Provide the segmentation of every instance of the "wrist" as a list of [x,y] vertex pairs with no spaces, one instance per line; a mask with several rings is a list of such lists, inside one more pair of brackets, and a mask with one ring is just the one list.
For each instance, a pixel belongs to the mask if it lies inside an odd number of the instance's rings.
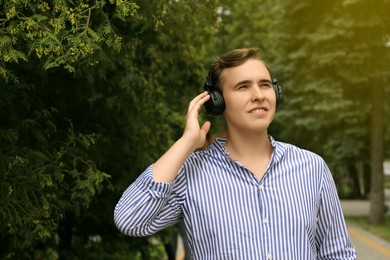
[[182,135],[177,141],[178,144],[183,147],[184,151],[187,151],[188,153],[188,155],[195,151],[198,147],[198,143],[194,139],[187,135]]

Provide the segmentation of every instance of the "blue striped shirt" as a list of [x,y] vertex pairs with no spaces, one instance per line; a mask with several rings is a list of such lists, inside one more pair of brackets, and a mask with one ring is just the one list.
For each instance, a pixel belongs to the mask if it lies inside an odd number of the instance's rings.
[[224,145],[225,139],[218,139],[207,149],[193,153],[182,166],[174,182],[170,183],[155,183],[152,178],[152,165],[124,192],[115,209],[114,220],[120,231],[131,236],[148,236],[183,219],[186,229],[193,259],[287,259],[291,260],[328,259],[356,259],[356,254],[347,232],[345,222],[332,176],[324,160],[315,154],[292,145],[276,141],[270,137],[274,150],[272,158],[264,175],[260,180],[241,163],[231,159]]

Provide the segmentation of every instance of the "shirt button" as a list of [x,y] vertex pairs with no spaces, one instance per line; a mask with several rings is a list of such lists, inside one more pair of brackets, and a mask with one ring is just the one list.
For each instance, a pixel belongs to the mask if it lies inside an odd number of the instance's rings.
[[268,218],[264,218],[263,222],[265,223],[263,224],[268,224],[269,220],[268,222]]
[[268,260],[272,259],[272,254],[268,253],[270,254],[267,254],[267,259],[270,259]]
[[264,185],[262,184],[259,185],[260,190],[263,190],[264,189]]

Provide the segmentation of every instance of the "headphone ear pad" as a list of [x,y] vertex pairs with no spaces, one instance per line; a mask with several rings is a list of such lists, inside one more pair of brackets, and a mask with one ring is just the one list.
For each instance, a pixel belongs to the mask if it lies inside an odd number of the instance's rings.
[[277,108],[280,108],[283,104],[284,102],[282,88],[278,83],[278,81],[274,78],[272,81],[273,87],[276,97],[276,104]]
[[209,115],[222,115],[225,109],[225,102],[222,93],[217,89],[212,89],[212,90],[208,92],[210,96],[210,98],[204,105],[206,110]]

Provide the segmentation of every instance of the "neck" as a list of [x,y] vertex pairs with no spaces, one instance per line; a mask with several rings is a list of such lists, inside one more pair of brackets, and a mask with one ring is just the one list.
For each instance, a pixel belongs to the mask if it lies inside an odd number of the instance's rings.
[[234,159],[242,161],[251,160],[257,160],[260,158],[270,158],[272,154],[273,150],[268,135],[267,130],[256,133],[248,133],[244,134],[240,133],[234,133],[229,132],[228,135],[227,141],[225,145],[229,152],[230,156]]

